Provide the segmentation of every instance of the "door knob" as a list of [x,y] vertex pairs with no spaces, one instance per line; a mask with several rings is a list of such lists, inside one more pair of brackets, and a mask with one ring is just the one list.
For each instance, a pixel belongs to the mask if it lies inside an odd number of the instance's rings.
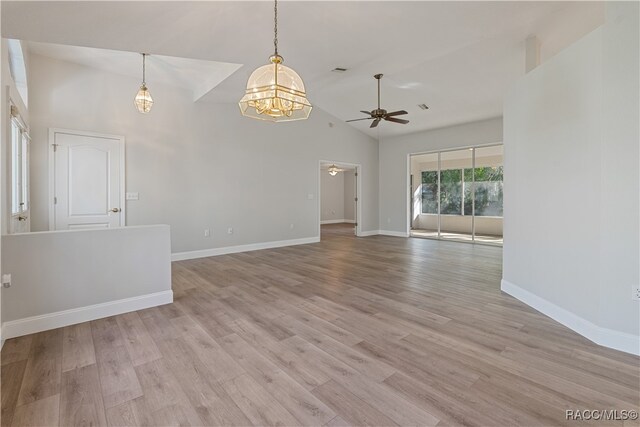
[[19,216],[16,218],[20,221],[26,221],[28,217],[26,216]]
[[120,212],[120,209],[119,208],[113,208],[108,211],[110,212],[116,213]]

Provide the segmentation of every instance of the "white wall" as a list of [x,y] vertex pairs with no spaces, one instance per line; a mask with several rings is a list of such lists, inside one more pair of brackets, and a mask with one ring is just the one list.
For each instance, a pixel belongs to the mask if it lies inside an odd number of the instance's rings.
[[344,178],[344,219],[348,222],[354,222],[356,219],[356,204],[355,200],[356,194],[356,179],[354,170],[347,170],[343,172]]
[[[215,104],[193,103],[187,91],[155,85],[150,75],[147,83],[156,102],[150,115],[141,115],[133,108],[133,98],[140,84],[137,80],[39,56],[32,55],[30,98],[32,137],[32,230],[43,230],[48,228],[46,182],[47,160],[47,127],[58,127],[124,135],[126,139],[126,187],[128,192],[138,192],[141,199],[127,203],[127,225],[165,223],[171,226],[173,252],[202,250],[266,242],[318,237],[318,165],[320,159],[335,158],[362,165],[362,231],[378,230],[378,143],[316,107],[307,121],[274,124],[241,117],[236,104]],[[212,237],[204,238],[204,228],[212,229]],[[234,229],[233,234],[226,234],[229,227]],[[244,88],[238,88],[239,98]]]
[[[0,150],[0,240],[9,228],[8,224],[11,219],[10,210],[10,202],[11,193],[10,182],[8,178],[8,174],[10,170],[10,150],[11,130],[10,121],[9,100],[13,101],[20,111],[22,118],[27,126],[29,125],[29,112],[24,103],[11,76],[9,68],[9,58],[8,43],[6,39],[0,39]],[[0,287],[0,308],[2,305],[2,295],[4,292]],[[0,309],[0,332],[2,328],[2,314]],[[0,275],[8,270],[0,268]],[[2,336],[0,340],[3,343],[6,337]]]
[[345,197],[344,199],[345,182],[343,172],[340,172],[334,176],[331,176],[327,171],[323,169],[320,174],[321,180],[321,222],[337,221],[342,222],[344,219]]
[[491,119],[401,136],[384,139],[380,141],[380,180],[379,184],[380,194],[380,229],[395,232],[406,233],[408,229],[408,198],[409,194],[408,173],[408,154],[472,146],[502,142],[502,118]]
[[2,313],[4,317],[3,335],[7,338],[139,309],[172,301],[170,238],[169,227],[164,225],[95,230],[76,230],[18,234],[2,236],[2,263],[4,270],[12,273],[13,287],[4,290]]
[[607,3],[607,22],[602,26],[520,79],[506,99],[504,110],[505,136],[505,165],[504,274],[503,289],[597,342],[639,354],[640,302],[631,300],[631,287],[639,285],[639,176],[638,35],[638,3]]

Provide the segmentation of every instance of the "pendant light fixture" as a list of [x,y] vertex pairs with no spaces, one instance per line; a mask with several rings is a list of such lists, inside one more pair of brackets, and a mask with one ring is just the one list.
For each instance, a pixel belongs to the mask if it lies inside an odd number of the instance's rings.
[[328,173],[332,176],[336,176],[340,170],[337,168],[335,164],[332,165],[332,166],[328,168]]
[[139,90],[136,95],[134,101],[136,107],[139,112],[145,114],[150,112],[153,104],[153,100],[149,91],[146,85],[145,76],[146,78],[146,56],[149,54],[142,53],[142,79],[142,83]]
[[311,111],[312,107],[306,96],[304,84],[299,75],[292,69],[283,65],[284,59],[278,54],[278,29],[277,0],[274,0],[274,55],[269,58],[270,64],[259,67],[249,77],[244,97],[240,100],[239,105],[242,114],[247,117],[278,122],[307,119]]

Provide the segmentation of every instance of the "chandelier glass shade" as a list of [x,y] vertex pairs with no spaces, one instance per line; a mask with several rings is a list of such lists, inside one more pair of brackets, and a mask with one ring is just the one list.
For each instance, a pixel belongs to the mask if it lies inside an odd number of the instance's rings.
[[335,164],[328,168],[329,175],[330,174],[332,176],[336,176],[338,174],[339,170],[336,166]]
[[145,79],[146,69],[146,61],[145,61],[147,54],[143,54],[143,72],[142,83],[139,90],[136,95],[134,99],[134,103],[138,111],[145,114],[150,112],[153,105],[153,99],[146,85]]
[[257,119],[279,122],[307,119],[311,111],[312,107],[306,96],[304,83],[300,76],[292,69],[283,64],[283,58],[278,54],[277,45],[277,0],[274,9],[275,24],[274,29],[274,40],[275,54],[269,58],[269,64],[257,68],[250,76],[247,83],[245,94],[239,102],[240,111],[245,116]]

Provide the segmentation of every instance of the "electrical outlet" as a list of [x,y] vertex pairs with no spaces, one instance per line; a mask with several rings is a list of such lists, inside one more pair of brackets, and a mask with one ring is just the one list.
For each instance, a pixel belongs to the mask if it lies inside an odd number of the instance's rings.
[[209,228],[205,228],[207,229],[204,229],[204,237],[209,237],[211,236],[211,232]]
[[636,301],[640,301],[640,286],[633,285],[632,288],[632,300]]
[[8,288],[11,287],[12,281],[12,279],[11,274],[3,274],[2,277],[2,285],[4,288]]
[[229,235],[233,234],[233,230],[234,231],[232,227],[229,227],[227,231],[227,232]]

